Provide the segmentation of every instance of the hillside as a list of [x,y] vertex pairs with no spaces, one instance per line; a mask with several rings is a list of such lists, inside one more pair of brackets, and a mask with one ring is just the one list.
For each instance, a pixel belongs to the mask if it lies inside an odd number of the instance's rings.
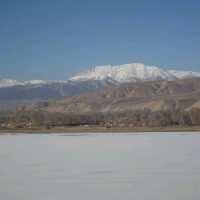
[[[11,108],[9,112],[5,110],[0,115],[0,129],[6,130],[20,129],[47,129],[56,130],[53,128],[64,127],[101,127],[106,129],[115,127],[119,131],[122,127],[130,129],[137,127],[177,127],[200,126],[200,78],[193,78],[191,79],[186,79],[169,81],[163,80],[155,81],[124,83],[124,84],[108,86],[92,92],[84,93],[80,95],[66,97],[61,100],[55,100],[34,102],[25,104],[21,103],[16,110]],[[175,130],[174,128],[169,130]]]
[[11,103],[16,104],[16,103],[20,104],[23,102],[32,102],[46,100],[58,100],[63,98],[66,96],[71,96],[87,92],[91,92],[109,85],[113,85],[114,83],[113,82],[105,81],[103,81],[105,82],[88,80],[89,81],[79,82],[74,82],[70,81],[62,82],[53,82],[41,84],[31,84],[17,85],[5,87],[0,87],[0,104]]
[[114,112],[131,111],[138,110],[149,109],[153,111],[166,110],[172,110],[177,109],[186,110],[199,106],[200,94],[200,78],[194,78],[192,79],[187,79],[171,81],[153,81],[138,83],[127,83],[117,86],[108,87],[94,92],[72,97],[67,97],[63,100],[49,103],[48,107],[44,108],[47,112],[61,112],[66,113],[70,112],[75,113],[98,112]]

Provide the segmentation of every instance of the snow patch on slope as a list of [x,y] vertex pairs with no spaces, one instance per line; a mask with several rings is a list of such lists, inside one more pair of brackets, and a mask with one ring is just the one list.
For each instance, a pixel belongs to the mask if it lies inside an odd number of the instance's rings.
[[199,72],[185,71],[171,70],[169,70],[169,73],[173,74],[175,76],[180,79],[187,78],[200,77],[200,73]]

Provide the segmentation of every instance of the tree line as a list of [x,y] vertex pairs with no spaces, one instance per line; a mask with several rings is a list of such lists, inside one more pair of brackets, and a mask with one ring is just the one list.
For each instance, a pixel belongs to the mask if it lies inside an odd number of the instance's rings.
[[152,111],[148,109],[141,110],[120,112],[94,113],[86,113],[82,114],[74,113],[51,113],[38,110],[39,111],[21,111],[5,113],[0,113],[0,129],[9,128],[33,128],[42,127],[48,129],[54,127],[82,126],[86,125],[90,126],[95,125],[100,126],[104,126],[108,128],[113,127],[121,127],[125,126],[134,127],[155,127],[178,126],[196,126],[200,125],[200,109],[196,108],[189,111],[175,110]]

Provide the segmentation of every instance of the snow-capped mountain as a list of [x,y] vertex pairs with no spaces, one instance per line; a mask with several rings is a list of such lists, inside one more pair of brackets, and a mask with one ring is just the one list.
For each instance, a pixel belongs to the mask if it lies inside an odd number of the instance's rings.
[[50,85],[56,83],[66,83],[69,81],[53,81],[37,80],[21,81],[14,80],[10,79],[1,79],[0,82],[0,88],[8,87],[19,86],[35,86],[46,85]]
[[180,79],[187,78],[189,78],[200,77],[200,72],[185,71],[170,70],[168,72],[172,74],[176,77]]
[[32,85],[36,85],[47,84],[48,82],[49,81],[37,80],[24,81],[20,81],[9,79],[4,79],[0,80],[0,88],[6,87],[19,86]]
[[0,87],[11,87],[17,85],[21,85],[21,82],[15,80],[7,79],[3,79],[1,80],[0,81]]
[[133,64],[116,65],[112,65],[98,66],[86,72],[77,75],[71,78],[72,81],[76,81],[95,80],[102,80],[111,79],[120,83],[129,82],[143,81],[154,80],[171,80],[180,79],[188,77],[200,77],[200,73],[183,71],[167,70],[165,70],[155,66],[149,66],[139,63],[131,63]]
[[20,81],[8,79],[4,79],[0,80],[0,88],[10,87],[17,86],[33,86],[35,87],[45,85],[63,84],[66,85],[75,85],[81,82],[92,81],[93,87],[95,86],[94,81],[98,81],[98,87],[100,80],[102,86],[106,86],[110,84],[119,84],[127,82],[147,81],[160,80],[172,80],[179,79],[196,77],[200,77],[200,72],[185,71],[169,70],[165,70],[156,66],[152,66],[146,65],[139,63],[131,63],[133,64],[115,65],[111,65],[97,66],[90,70],[74,76],[68,80],[64,81],[48,81],[40,80]]
[[156,80],[161,79],[172,80],[176,77],[170,73],[155,66],[146,66],[143,64],[138,63],[134,63],[132,64],[127,64],[114,66],[110,65],[102,66],[98,66],[93,69],[86,72],[78,75],[71,78],[71,80],[76,81],[93,79],[94,80],[102,80],[107,79],[109,78],[121,83],[125,82],[136,81]]
[[56,100],[61,99],[67,96],[76,96],[82,94],[86,94],[104,88],[123,85],[123,83],[132,82],[139,82],[159,80],[172,80],[195,77],[200,77],[200,73],[170,70],[165,70],[155,66],[147,66],[143,64],[133,63],[134,64],[129,64],[113,66],[111,65],[102,66],[98,66],[90,70],[64,81],[47,81],[39,80],[21,81],[6,79],[0,79],[0,106],[2,102],[20,102],[24,101],[28,102],[31,101]]

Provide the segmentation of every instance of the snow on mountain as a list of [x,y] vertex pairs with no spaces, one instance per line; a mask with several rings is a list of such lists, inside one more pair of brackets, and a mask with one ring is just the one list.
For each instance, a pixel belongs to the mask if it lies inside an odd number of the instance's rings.
[[18,81],[9,79],[3,79],[1,80],[0,81],[0,87],[11,87],[17,85],[22,85],[22,83]]
[[24,81],[20,81],[9,79],[0,79],[0,88],[6,87],[21,86],[34,86],[49,85],[56,83],[61,84],[69,83],[69,81],[68,80],[64,81],[66,80],[54,80],[50,81],[40,80],[32,80]]
[[49,81],[37,80],[24,81],[20,81],[9,79],[4,79],[0,80],[0,88],[6,87],[19,86],[32,85],[36,85],[47,84],[48,82]]
[[199,77],[200,77],[200,73],[199,72],[185,71],[170,70],[169,69],[169,73],[173,74],[175,76],[180,79],[186,78]]
[[70,80],[75,81],[96,80],[104,80],[108,79],[116,81],[120,83],[129,82],[133,81],[134,82],[138,81],[159,80],[170,80],[186,78],[191,77],[200,77],[200,73],[194,72],[181,71],[169,70],[165,70],[155,66],[149,66],[139,63],[134,63],[130,64],[118,65],[113,65],[97,66],[94,68],[86,72],[77,75],[71,78]]
[[99,80],[103,80],[109,78],[121,83],[125,82],[136,81],[158,80],[174,80],[176,77],[174,75],[167,71],[162,69],[155,66],[146,66],[143,64],[138,63],[135,63],[131,64],[127,64],[114,66],[110,65],[104,66],[98,66],[93,69],[86,72],[78,75],[71,78],[71,80],[75,81],[90,80],[88,79]]
[[46,84],[50,81],[38,80],[32,80],[28,81],[25,81],[24,84],[26,85],[27,84],[36,85],[40,84],[38,85],[45,84]]
[[42,85],[44,85],[56,83],[71,84],[71,85],[76,84],[81,81],[101,81],[101,84],[108,85],[109,83],[112,84],[128,82],[144,81],[157,80],[172,80],[185,78],[196,77],[200,77],[200,72],[185,71],[169,70],[165,70],[155,66],[150,66],[139,63],[131,63],[133,64],[115,65],[111,65],[97,66],[90,70],[77,75],[68,80],[64,81],[48,81],[40,80],[20,81],[8,79],[4,79],[0,80],[0,88],[5,87],[20,86],[24,86],[28,85],[36,87]]

